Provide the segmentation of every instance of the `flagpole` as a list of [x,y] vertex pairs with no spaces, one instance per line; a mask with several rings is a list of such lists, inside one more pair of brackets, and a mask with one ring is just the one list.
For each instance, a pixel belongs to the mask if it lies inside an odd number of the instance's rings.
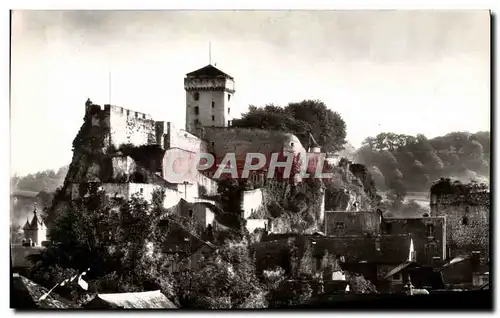
[[108,97],[109,105],[111,105],[111,73],[109,70],[108,75]]

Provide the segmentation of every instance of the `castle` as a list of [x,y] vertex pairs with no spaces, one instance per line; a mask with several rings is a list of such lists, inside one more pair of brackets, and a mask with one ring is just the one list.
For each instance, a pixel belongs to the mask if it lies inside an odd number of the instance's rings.
[[36,206],[33,211],[33,217],[31,223],[27,218],[25,225],[23,226],[24,236],[22,246],[39,247],[43,245],[41,244],[47,240],[47,228],[41,217],[40,218],[37,214]]
[[[86,101],[84,122],[73,143],[74,155],[66,179],[69,186],[72,198],[86,195],[88,184],[97,183],[111,196],[128,199],[135,194],[140,194],[147,200],[151,200],[154,190],[162,187],[166,192],[164,207],[169,208],[178,204],[181,199],[192,203],[207,201],[203,196],[217,194],[217,184],[212,177],[214,169],[185,176],[174,182],[167,180],[169,159],[180,155],[193,157],[200,153],[211,153],[215,159],[215,169],[227,153],[234,153],[238,164],[244,161],[248,153],[260,153],[270,158],[273,153],[283,154],[290,153],[297,157],[308,152],[295,135],[286,132],[231,127],[233,116],[231,112],[235,91],[234,78],[211,65],[202,68],[187,74],[184,80],[184,86],[186,94],[186,124],[184,129],[177,127],[171,122],[154,120],[151,115],[112,105],[97,106],[90,101]],[[253,192],[246,198],[242,198],[245,215],[262,205],[262,194]],[[255,171],[247,177],[251,180],[261,182],[268,167],[264,166],[260,171]],[[318,153],[320,148],[314,147],[313,152]]]

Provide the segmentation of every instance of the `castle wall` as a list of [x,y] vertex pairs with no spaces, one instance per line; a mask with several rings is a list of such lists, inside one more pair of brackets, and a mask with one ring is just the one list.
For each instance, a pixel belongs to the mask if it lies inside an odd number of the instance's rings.
[[167,141],[166,148],[178,148],[187,151],[195,153],[203,152],[207,152],[207,147],[206,142],[200,139],[196,136],[192,134],[187,131],[180,129],[168,121],[166,124],[166,129]]
[[243,218],[248,219],[253,212],[256,211],[263,206],[263,194],[261,189],[257,189],[253,190],[243,191],[242,196],[242,202]]
[[110,121],[110,143],[117,149],[123,144],[130,144],[137,146],[152,144],[156,144],[156,126],[150,115],[130,110],[121,107],[105,105],[105,111],[109,113]]
[[446,216],[446,228],[449,257],[454,257],[463,254],[467,254],[474,250],[480,251],[483,257],[489,256],[489,232],[490,206],[489,193],[474,193],[463,196],[452,194],[432,194],[430,203],[431,211],[431,216]]
[[214,195],[216,195],[218,190],[218,186],[216,181],[212,179],[207,177],[200,173],[198,173],[197,176],[196,180],[200,188],[198,192],[198,196],[209,195],[209,196]]
[[205,138],[208,142],[208,148],[210,152],[214,154],[216,164],[220,163],[228,153],[234,153],[236,158],[239,177],[243,169],[247,154],[252,153],[256,153],[263,154],[266,159],[266,164],[262,169],[268,168],[273,153],[279,153],[278,162],[285,162],[284,153],[294,153],[297,161],[300,155],[305,154],[305,150],[297,137],[292,134],[276,131],[271,131],[255,129],[236,128],[205,127]]

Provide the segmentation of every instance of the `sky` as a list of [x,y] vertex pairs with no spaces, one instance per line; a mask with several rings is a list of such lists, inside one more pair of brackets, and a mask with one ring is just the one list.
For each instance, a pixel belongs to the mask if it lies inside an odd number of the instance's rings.
[[182,84],[185,74],[209,64],[209,41],[212,64],[235,78],[234,110],[244,114],[250,105],[263,106],[267,104],[284,105],[306,99],[319,99],[344,118],[347,128],[347,140],[357,148],[366,137],[383,132],[391,132],[415,135],[420,132],[430,138],[455,131],[475,131],[490,130],[490,19],[489,11],[379,11],[14,11],[12,15],[11,60],[11,172],[22,175],[48,169],[56,169],[71,162],[73,140],[83,122],[86,98],[98,104],[113,104],[152,115],[155,120],[172,122],[181,127],[185,125],[185,92]]

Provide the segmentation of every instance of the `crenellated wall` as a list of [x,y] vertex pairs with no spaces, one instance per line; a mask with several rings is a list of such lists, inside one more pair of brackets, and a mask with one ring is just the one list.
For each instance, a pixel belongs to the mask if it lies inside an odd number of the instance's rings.
[[147,145],[156,143],[156,127],[155,122],[149,115],[124,108],[116,106],[105,105],[105,112],[109,113],[110,127],[110,144],[114,146],[117,150],[122,144],[130,144],[137,146]]

